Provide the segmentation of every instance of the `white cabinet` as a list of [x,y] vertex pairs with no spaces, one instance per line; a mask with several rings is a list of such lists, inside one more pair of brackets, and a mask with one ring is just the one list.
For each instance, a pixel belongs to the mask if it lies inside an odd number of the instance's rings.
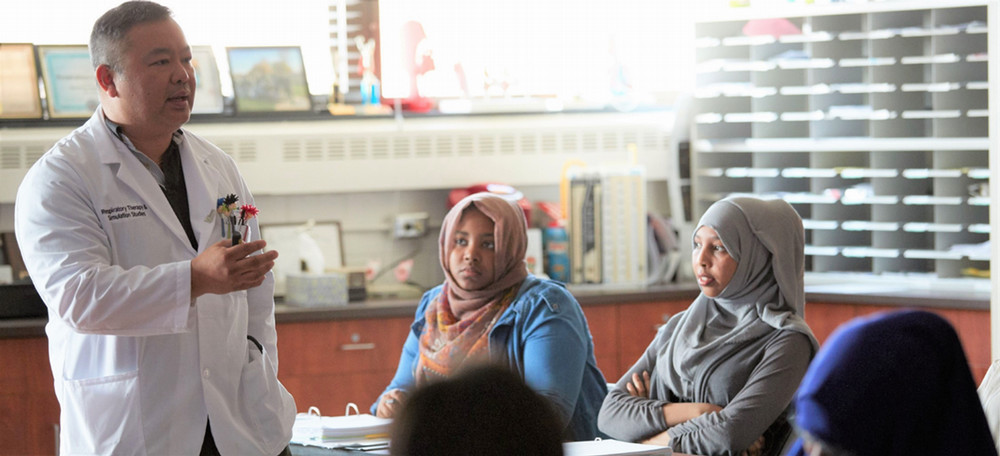
[[962,277],[972,269],[989,270],[989,251],[953,248],[989,240],[989,195],[984,191],[989,180],[987,14],[987,1],[906,2],[793,7],[767,14],[756,11],[718,16],[697,22],[697,69],[692,156],[695,218],[718,198],[735,193],[781,198],[793,204],[806,223],[807,271],[901,274],[942,278]]
[[[379,191],[446,189],[466,186],[479,182],[501,182],[515,186],[559,184],[564,165],[570,161],[592,164],[633,163],[646,167],[648,180],[665,180],[669,169],[667,151],[674,114],[668,110],[623,113],[611,112],[475,116],[428,116],[407,118],[399,123],[390,119],[344,119],[248,122],[238,118],[230,122],[190,122],[186,128],[212,141],[235,159],[256,195],[287,195]],[[13,202],[18,186],[29,166],[75,127],[36,127],[4,128],[0,122],[0,203]]]

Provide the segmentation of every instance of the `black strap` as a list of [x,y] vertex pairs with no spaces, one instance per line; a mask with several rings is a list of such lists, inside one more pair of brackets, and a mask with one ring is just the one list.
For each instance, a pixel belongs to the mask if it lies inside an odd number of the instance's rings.
[[247,335],[247,339],[253,343],[259,350],[262,355],[263,353],[263,349],[262,344],[259,343],[253,336]]

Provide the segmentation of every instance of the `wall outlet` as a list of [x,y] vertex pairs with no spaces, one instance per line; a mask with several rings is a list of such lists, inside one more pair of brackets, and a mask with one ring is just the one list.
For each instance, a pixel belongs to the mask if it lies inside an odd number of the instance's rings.
[[400,214],[396,216],[394,225],[393,234],[395,238],[416,238],[421,237],[426,234],[428,227],[429,215],[425,212],[412,213]]

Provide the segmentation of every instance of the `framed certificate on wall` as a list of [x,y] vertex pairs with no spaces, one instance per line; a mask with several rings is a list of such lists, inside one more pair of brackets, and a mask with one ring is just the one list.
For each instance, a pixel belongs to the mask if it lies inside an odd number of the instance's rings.
[[39,45],[37,49],[46,94],[48,115],[52,118],[90,117],[99,104],[98,87],[95,74],[86,45]]
[[0,118],[7,118],[36,119],[42,117],[42,108],[39,90],[37,69],[34,46],[26,43],[0,43]]
[[224,112],[224,100],[222,94],[219,69],[211,46],[192,46],[192,64],[194,68],[196,81],[196,90],[192,114],[218,114]]
[[246,112],[311,111],[311,102],[301,50],[298,46],[286,46],[282,47],[233,47],[227,48],[228,57],[237,113]]

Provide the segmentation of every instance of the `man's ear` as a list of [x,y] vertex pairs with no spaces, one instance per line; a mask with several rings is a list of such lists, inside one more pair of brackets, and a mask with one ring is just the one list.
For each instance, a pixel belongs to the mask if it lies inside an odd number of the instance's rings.
[[96,78],[100,88],[112,97],[116,97],[118,94],[114,79],[115,74],[113,69],[108,64],[100,64],[96,70]]

